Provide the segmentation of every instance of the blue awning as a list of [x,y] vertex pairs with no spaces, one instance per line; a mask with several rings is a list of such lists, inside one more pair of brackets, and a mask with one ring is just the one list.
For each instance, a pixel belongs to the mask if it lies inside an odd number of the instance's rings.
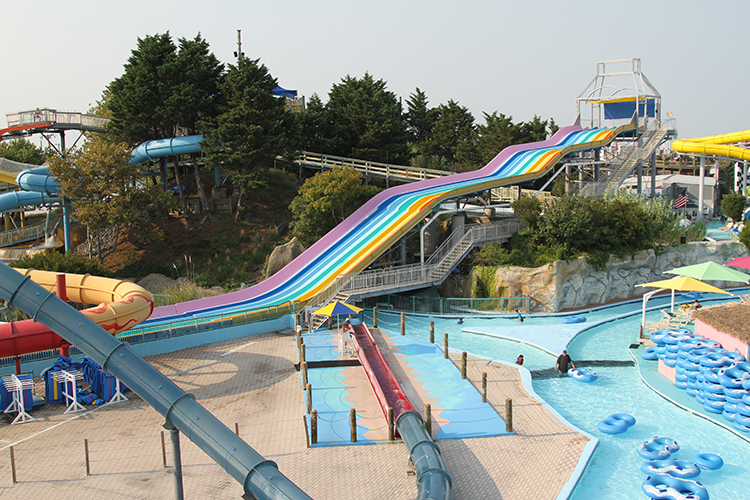
[[297,96],[297,90],[288,90],[283,88],[279,86],[276,86],[273,91],[273,95],[277,97],[296,98]]

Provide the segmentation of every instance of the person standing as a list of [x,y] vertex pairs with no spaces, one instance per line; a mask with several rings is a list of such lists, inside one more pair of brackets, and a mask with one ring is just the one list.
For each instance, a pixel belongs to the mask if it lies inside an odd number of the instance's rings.
[[563,350],[561,355],[557,359],[555,364],[555,368],[558,372],[558,376],[562,376],[567,374],[569,364],[574,369],[576,368],[573,362],[567,352],[567,350]]
[[522,314],[519,309],[516,310],[518,322],[522,322],[521,323],[525,320],[524,319],[522,315]]
[[524,361],[524,356],[521,354],[520,354],[517,359],[516,362],[517,365],[523,365]]

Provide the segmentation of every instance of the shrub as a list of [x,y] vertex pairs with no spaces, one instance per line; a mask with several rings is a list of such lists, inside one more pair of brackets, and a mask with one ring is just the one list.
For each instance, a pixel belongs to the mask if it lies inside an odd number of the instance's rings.
[[727,194],[722,197],[721,204],[722,213],[736,221],[742,220],[743,211],[746,205],[746,197],[741,194]]
[[110,277],[114,275],[96,259],[90,259],[75,253],[69,253],[65,254],[58,252],[53,252],[44,254],[40,253],[29,256],[24,256],[11,262],[9,265],[15,268],[22,268],[76,274],[90,274],[95,276]]

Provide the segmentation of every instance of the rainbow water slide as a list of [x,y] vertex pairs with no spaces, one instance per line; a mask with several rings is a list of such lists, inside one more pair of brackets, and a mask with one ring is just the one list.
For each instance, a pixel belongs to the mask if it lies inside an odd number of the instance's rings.
[[[597,148],[607,144],[622,132],[634,129],[633,123],[618,127],[597,129],[583,129],[579,126],[566,127],[546,141],[514,146],[505,149],[480,170],[392,187],[378,194],[278,273],[252,287],[232,293],[158,308],[147,322],[151,324],[181,318],[207,315],[274,306],[298,300],[305,304],[341,275],[360,271],[364,269],[424,218],[439,204],[448,199],[501,186],[519,183],[539,177],[548,172],[562,157],[571,152]],[[167,155],[197,152],[202,135],[146,142],[134,150],[132,162],[137,163]]]
[[742,160],[750,160],[750,150],[742,147],[731,145],[737,143],[750,141],[750,130],[743,131],[690,139],[673,140],[671,147],[675,152],[727,157]]

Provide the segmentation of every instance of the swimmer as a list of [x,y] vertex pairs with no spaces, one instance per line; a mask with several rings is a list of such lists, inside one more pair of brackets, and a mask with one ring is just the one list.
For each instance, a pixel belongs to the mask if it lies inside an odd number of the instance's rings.
[[521,354],[520,354],[517,359],[515,363],[518,365],[523,365],[524,361],[524,356]]

